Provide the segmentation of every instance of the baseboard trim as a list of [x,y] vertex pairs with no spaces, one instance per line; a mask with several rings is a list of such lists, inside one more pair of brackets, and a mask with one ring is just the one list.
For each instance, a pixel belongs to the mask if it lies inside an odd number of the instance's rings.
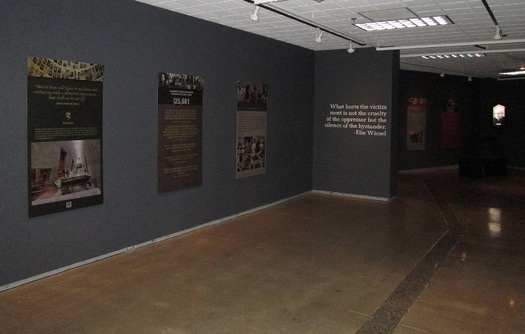
[[341,196],[355,198],[360,199],[364,199],[380,201],[389,201],[390,199],[391,198],[381,197],[370,196],[355,194],[344,193],[338,192],[328,191],[316,190],[312,190],[313,193],[317,193],[331,195]]
[[257,207],[241,212],[190,228],[157,238],[135,245],[131,246],[105,254],[79,262],[63,267],[47,272],[1,286],[0,287],[0,292],[1,292],[11,289],[46,278],[86,265],[135,250],[147,246],[164,241],[211,226],[219,224],[229,220],[270,207],[287,201],[304,195],[311,192],[309,191]]

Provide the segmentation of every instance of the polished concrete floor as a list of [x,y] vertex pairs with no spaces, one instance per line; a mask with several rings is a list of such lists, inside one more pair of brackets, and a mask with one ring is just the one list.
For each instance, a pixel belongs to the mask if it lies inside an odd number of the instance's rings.
[[0,293],[0,333],[133,333],[186,334],[193,333],[316,333],[385,333],[406,334],[429,333],[525,333],[525,172],[512,170],[507,177],[459,178],[455,168],[400,172],[398,196],[387,202],[310,193],[234,219]]

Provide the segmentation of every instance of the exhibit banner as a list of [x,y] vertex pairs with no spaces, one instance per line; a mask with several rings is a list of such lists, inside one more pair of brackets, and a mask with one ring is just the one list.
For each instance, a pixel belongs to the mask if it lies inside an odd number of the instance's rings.
[[267,109],[268,85],[260,83],[244,82],[239,81],[237,89],[237,104],[236,127],[237,148],[236,159],[236,178],[240,178],[257,175],[264,174],[266,170],[266,145],[267,123]]
[[34,217],[103,203],[102,160],[102,123],[104,66],[90,63],[34,57],[28,57],[27,113],[28,117],[28,150],[29,216]]
[[204,79],[200,76],[169,73],[159,73],[158,82],[158,182],[158,193],[172,191],[202,185],[202,123],[203,89]]
[[458,115],[457,104],[452,100],[448,100],[446,109],[441,115],[441,149],[456,149],[459,143],[458,122]]
[[497,128],[499,128],[504,127],[505,123],[505,112],[506,108],[504,105],[498,104],[492,108],[492,113],[493,121],[492,125]]
[[424,150],[426,145],[426,112],[427,98],[410,98],[407,109],[407,150]]

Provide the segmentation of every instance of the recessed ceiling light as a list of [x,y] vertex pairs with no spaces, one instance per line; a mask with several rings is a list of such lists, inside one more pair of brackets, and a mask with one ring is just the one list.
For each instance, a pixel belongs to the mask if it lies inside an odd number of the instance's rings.
[[525,70],[521,70],[519,71],[512,71],[498,73],[501,75],[504,76],[512,76],[525,75]]
[[483,53],[467,53],[465,54],[442,54],[430,55],[426,55],[420,56],[424,59],[441,59],[460,58],[475,58],[484,57],[487,55]]
[[440,16],[417,18],[411,18],[395,20],[382,21],[378,22],[360,23],[353,24],[356,26],[366,31],[373,31],[388,30],[397,29],[412,28],[430,26],[448,25],[454,23],[445,15]]

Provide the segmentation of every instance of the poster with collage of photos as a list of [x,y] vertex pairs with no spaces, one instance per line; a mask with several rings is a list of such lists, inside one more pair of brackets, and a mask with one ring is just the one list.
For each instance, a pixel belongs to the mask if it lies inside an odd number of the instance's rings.
[[268,89],[268,84],[239,81],[237,89],[237,103],[236,132],[237,143],[236,166],[236,178],[240,178],[263,174],[266,172],[266,151],[267,117]]

